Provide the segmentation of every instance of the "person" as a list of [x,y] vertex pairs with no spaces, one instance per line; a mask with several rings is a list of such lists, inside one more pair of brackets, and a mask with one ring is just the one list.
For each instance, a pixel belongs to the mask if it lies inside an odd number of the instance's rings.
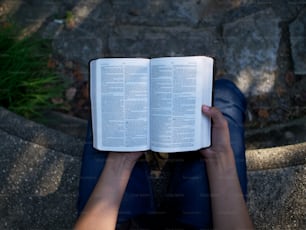
[[[221,79],[214,82],[214,107],[203,105],[201,109],[204,116],[210,117],[212,121],[212,146],[194,152],[178,154],[183,160],[174,161],[173,173],[166,196],[167,208],[166,212],[156,212],[154,205],[152,189],[149,179],[149,168],[142,152],[118,153],[112,152],[108,153],[95,150],[92,146],[92,134],[89,125],[87,139],[84,149],[83,161],[81,175],[78,207],[80,215],[75,225],[75,229],[101,229],[105,230],[119,228],[132,219],[138,220],[138,225],[147,229],[163,229],[162,224],[164,228],[195,229],[204,229],[208,228],[221,229],[253,229],[253,225],[246,206],[247,182],[243,126],[246,106],[245,98],[236,86],[229,80]],[[153,217],[163,216],[163,221],[155,221]],[[166,213],[166,215],[157,215]]]

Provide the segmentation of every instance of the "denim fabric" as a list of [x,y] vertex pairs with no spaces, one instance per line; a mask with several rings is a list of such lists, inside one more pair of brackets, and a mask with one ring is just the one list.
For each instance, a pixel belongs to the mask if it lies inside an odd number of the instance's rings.
[[[168,220],[174,220],[192,226],[196,229],[209,228],[212,224],[209,185],[204,162],[197,151],[187,153],[179,153],[172,156],[174,166],[168,192],[166,195],[166,210],[172,213]],[[214,92],[213,103],[215,107],[219,108],[227,120],[229,126],[231,143],[235,156],[237,170],[242,190],[245,198],[247,194],[247,182],[243,123],[245,118],[246,101],[243,95],[235,85],[228,80],[223,79],[214,81]],[[119,210],[118,224],[142,214],[148,214],[154,212],[153,194],[149,179],[149,169],[147,164],[143,158],[137,162],[132,173]],[[88,132],[84,149],[79,190],[79,198],[78,209],[80,213],[84,207],[103,169],[108,152],[102,152],[94,149],[92,145],[92,135],[91,126],[89,122]]]

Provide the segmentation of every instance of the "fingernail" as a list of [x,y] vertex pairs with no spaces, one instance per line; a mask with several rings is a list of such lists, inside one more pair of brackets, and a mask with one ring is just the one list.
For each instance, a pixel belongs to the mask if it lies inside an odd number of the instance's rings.
[[202,109],[205,111],[209,111],[210,109],[210,107],[206,105],[202,105]]

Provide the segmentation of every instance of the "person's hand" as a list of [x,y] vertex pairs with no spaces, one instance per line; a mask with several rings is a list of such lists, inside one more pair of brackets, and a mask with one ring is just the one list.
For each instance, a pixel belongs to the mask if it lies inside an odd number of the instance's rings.
[[206,169],[209,181],[212,209],[214,229],[253,229],[253,225],[251,220],[244,200],[236,170],[234,155],[230,143],[230,135],[227,121],[219,110],[214,107],[202,106],[202,110],[203,114],[212,119],[212,145],[208,148],[200,150],[200,152],[204,158],[206,165]]
[[230,136],[228,126],[228,124],[226,120],[222,114],[218,109],[214,107],[210,107],[203,105],[202,107],[202,111],[204,115],[212,119],[212,142],[211,147],[200,150],[200,152],[206,161],[216,160],[223,159],[229,157],[228,159],[232,161],[232,149],[230,143]]
[[108,154],[106,163],[98,181],[83,211],[76,224],[74,229],[80,230],[87,229],[102,229],[104,230],[115,229],[116,223],[121,201],[132,171],[134,166],[138,159],[143,153],[141,152],[129,152],[125,153],[121,152],[112,152]]
[[133,167],[137,161],[143,154],[143,152],[110,152],[107,159],[110,163],[114,163],[117,164],[120,168],[120,164],[122,167],[126,167],[133,168]]

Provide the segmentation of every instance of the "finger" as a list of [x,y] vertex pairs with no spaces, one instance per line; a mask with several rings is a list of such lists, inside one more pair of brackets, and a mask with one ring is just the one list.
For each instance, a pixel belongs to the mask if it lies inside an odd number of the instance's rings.
[[227,122],[223,115],[220,111],[220,110],[214,107],[212,107],[211,110],[211,116],[213,124],[217,125],[218,126],[227,126]]
[[220,111],[220,110],[215,107],[211,107],[204,105],[202,107],[202,112],[207,116],[211,118],[214,125],[217,126],[227,126],[227,122],[223,115]]
[[206,105],[202,105],[202,111],[206,116],[211,117],[210,109],[212,108]]

